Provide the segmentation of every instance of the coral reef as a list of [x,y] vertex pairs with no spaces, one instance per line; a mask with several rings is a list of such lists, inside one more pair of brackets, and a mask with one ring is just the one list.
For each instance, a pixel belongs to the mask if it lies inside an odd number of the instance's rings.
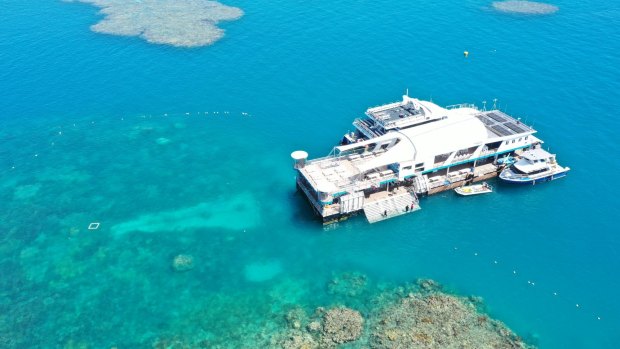
[[480,348],[530,348],[524,342],[500,322],[489,318],[477,309],[477,303],[473,303],[470,299],[434,291],[430,292],[410,292],[406,297],[400,297],[371,315],[370,320],[372,330],[370,340],[370,347],[375,348],[457,348],[463,347]]
[[313,336],[308,333],[298,330],[290,330],[275,335],[270,344],[270,347],[273,347],[285,349],[314,349],[319,348],[319,345],[313,337]]
[[242,16],[243,12],[238,8],[226,6],[216,1],[200,0],[147,0],[137,1],[115,0],[73,0],[94,5],[101,8],[101,13],[105,15],[104,19],[91,27],[94,32],[125,36],[138,36],[151,43],[172,45],[182,47],[193,47],[209,45],[223,37],[224,31],[217,27],[218,22],[236,20]]
[[558,7],[553,5],[539,2],[528,1],[514,0],[509,0],[507,1],[497,1],[492,3],[493,8],[498,11],[506,13],[524,14],[531,15],[538,15],[551,14],[556,12],[560,9]]
[[285,316],[287,327],[273,335],[270,346],[289,349],[350,347],[361,348],[473,348],[534,348],[525,343],[501,322],[490,318],[481,310],[482,300],[478,297],[464,297],[446,293],[437,282],[427,279],[420,279],[413,285],[401,286],[377,291],[370,297],[363,297],[365,303],[371,304],[365,317],[358,311],[347,307],[339,306],[328,308],[318,307],[312,315],[308,315],[301,306],[291,309]]
[[194,260],[193,256],[185,254],[179,254],[173,258],[172,264],[172,268],[176,271],[186,271],[190,270],[194,268]]
[[323,317],[323,326],[321,334],[321,345],[325,347],[333,347],[339,344],[353,341],[357,339],[361,336],[364,321],[361,315],[358,311],[342,307],[338,307],[327,310]]
[[346,296],[351,297],[355,297],[361,295],[366,289],[368,281],[366,276],[360,273],[356,272],[346,272],[335,275],[329,283],[327,287],[330,294]]
[[[88,347],[93,348],[330,348],[402,347],[421,343],[455,343],[456,348],[483,344],[472,336],[480,336],[501,348],[522,345],[508,328],[481,311],[481,300],[450,295],[432,280],[422,280],[409,286],[379,283],[362,273],[347,271],[351,264],[316,258],[316,253],[333,236],[325,235],[301,242],[297,232],[291,233],[289,222],[278,224],[282,217],[296,214],[282,206],[258,201],[280,190],[282,195],[289,189],[267,182],[250,187],[245,168],[250,167],[258,173],[270,173],[273,166],[251,156],[243,161],[228,154],[242,142],[231,142],[223,121],[221,129],[200,127],[203,119],[184,118],[182,124],[167,118],[168,127],[151,119],[125,118],[120,128],[112,117],[63,128],[52,153],[19,163],[15,170],[0,174],[0,192],[4,206],[0,213],[0,272],[0,348]],[[27,140],[22,146],[13,145],[18,158],[30,158],[41,145],[30,140],[46,137],[15,137],[11,142]],[[209,153],[203,150],[205,136],[213,141]],[[163,146],[154,141],[161,137],[175,140]],[[102,222],[98,230],[87,230],[90,222]],[[208,170],[216,160],[224,170]],[[172,275],[176,264],[179,270],[194,269]]]

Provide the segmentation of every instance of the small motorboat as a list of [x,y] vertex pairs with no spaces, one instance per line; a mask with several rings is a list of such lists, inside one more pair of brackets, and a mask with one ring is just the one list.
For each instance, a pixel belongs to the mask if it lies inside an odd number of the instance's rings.
[[505,156],[505,157],[497,159],[497,164],[500,165],[504,165],[509,166],[515,163],[516,161],[516,159],[514,157],[510,156]]
[[483,184],[476,184],[455,188],[454,191],[458,194],[462,196],[466,196],[475,195],[481,194],[492,193],[492,187],[485,182],[481,183]]

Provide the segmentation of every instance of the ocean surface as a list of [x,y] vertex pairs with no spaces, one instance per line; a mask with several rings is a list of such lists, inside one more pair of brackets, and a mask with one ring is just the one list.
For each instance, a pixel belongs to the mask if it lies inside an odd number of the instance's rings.
[[[101,18],[95,6],[50,0],[37,2],[4,0],[0,14],[0,344],[22,348],[149,348],[159,339],[199,336],[234,346],[238,329],[261,325],[286,302],[318,307],[331,301],[321,290],[334,274],[351,271],[362,273],[375,283],[402,284],[430,277],[458,294],[481,296],[489,313],[539,348],[617,348],[620,341],[620,232],[618,136],[620,126],[620,4],[606,0],[553,1],[561,10],[548,16],[520,16],[495,12],[487,0],[447,1],[226,1],[246,13],[240,20],[219,24],[227,34],[212,46],[190,49],[150,44],[139,38],[97,34],[88,29]],[[360,216],[325,230],[296,190],[290,152],[303,148],[313,157],[325,156],[368,107],[399,100],[407,88],[411,95],[443,105],[468,102],[490,107],[495,97],[500,108],[532,125],[562,165],[572,167],[567,178],[534,187],[514,188],[498,185],[494,195],[462,199],[449,192],[422,200],[420,212],[371,225]],[[180,253],[193,255],[196,268],[182,274],[171,269],[172,258]],[[101,223],[96,231],[87,229],[92,222]]]

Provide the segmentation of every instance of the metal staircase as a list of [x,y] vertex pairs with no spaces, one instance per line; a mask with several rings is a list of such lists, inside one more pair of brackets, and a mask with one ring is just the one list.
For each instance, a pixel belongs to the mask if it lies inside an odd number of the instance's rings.
[[[382,195],[378,198],[373,198],[372,194],[369,199],[366,199],[363,209],[366,217],[369,223],[373,223],[384,220],[416,211],[420,209],[418,201],[415,195],[405,190],[402,191],[388,196]],[[413,209],[410,208],[413,202]],[[383,214],[387,211],[387,215]],[[409,210],[406,209],[408,206]],[[384,194],[383,192],[379,194]]]
[[415,193],[420,194],[422,194],[428,192],[429,188],[428,187],[428,182],[427,178],[429,178],[425,175],[420,175],[422,176],[415,176],[414,179],[414,184],[413,184],[415,191]]

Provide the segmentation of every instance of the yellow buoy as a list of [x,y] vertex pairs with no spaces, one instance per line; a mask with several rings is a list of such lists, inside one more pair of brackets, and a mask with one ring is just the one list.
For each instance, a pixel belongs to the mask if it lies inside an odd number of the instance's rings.
[[464,51],[464,57],[467,58],[469,54],[469,52],[468,51]]

